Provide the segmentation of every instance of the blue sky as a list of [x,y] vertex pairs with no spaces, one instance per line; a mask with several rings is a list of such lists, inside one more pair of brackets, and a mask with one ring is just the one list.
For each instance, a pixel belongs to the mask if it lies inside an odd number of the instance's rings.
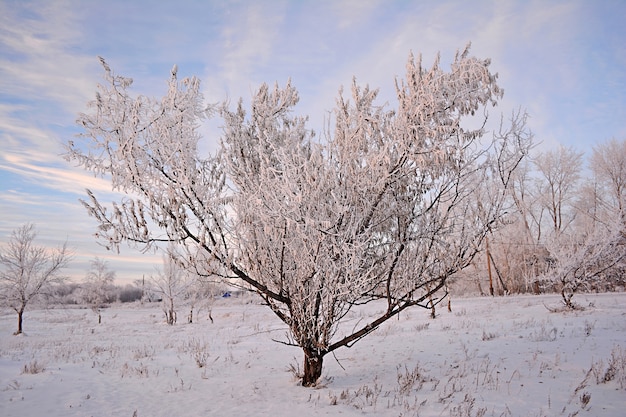
[[[5,243],[14,229],[29,221],[36,224],[41,244],[56,246],[67,240],[76,255],[68,274],[78,281],[85,275],[90,260],[97,256],[106,259],[122,284],[152,274],[161,257],[124,247],[119,255],[105,250],[92,238],[96,225],[78,202],[87,187],[107,197],[111,185],[72,166],[61,158],[63,144],[79,131],[74,124],[77,113],[84,111],[103,73],[96,56],[104,57],[116,73],[134,78],[134,92],[150,95],[163,95],[170,69],[177,63],[180,76],[199,75],[207,101],[248,99],[261,82],[284,84],[289,77],[300,92],[299,113],[310,115],[311,127],[320,131],[326,114],[333,107],[339,86],[349,85],[354,75],[359,83],[381,88],[380,99],[394,105],[394,77],[402,76],[409,52],[422,53],[425,67],[430,65],[440,50],[444,68],[454,54],[471,40],[473,55],[490,59],[506,95],[497,109],[506,115],[520,106],[530,113],[530,126],[544,150],[562,144],[589,154],[593,145],[612,138],[626,139],[626,2],[621,0],[437,1],[350,0],[344,1],[246,1],[60,0],[48,1],[0,0],[0,245]],[[205,139],[208,149],[216,144],[218,131],[207,126]]]

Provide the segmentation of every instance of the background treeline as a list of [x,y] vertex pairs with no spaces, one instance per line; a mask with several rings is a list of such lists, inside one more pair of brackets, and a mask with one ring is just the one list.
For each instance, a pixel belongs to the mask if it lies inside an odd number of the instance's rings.
[[499,227],[488,235],[481,254],[475,258],[472,266],[457,276],[451,287],[457,293],[474,292],[490,294],[561,292],[567,305],[574,292],[623,290],[626,285],[625,239],[626,153],[626,141],[613,140],[595,145],[587,157],[573,148],[564,146],[541,152],[535,148],[530,156],[514,174],[513,185],[510,189],[507,213]]
[[[118,302],[125,303],[141,301],[145,293],[143,289],[132,284],[120,285],[111,284],[107,286],[102,300],[103,304],[109,304]],[[83,284],[79,283],[64,283],[55,288],[55,296],[53,299],[55,303],[72,305],[81,304],[88,304],[88,298]],[[145,297],[145,301],[152,301],[151,297]]]

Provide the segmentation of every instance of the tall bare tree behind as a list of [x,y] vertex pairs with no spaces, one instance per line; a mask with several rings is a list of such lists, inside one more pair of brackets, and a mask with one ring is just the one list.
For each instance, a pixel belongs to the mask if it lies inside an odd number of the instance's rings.
[[[376,102],[378,91],[354,82],[348,94],[340,91],[330,124],[321,141],[306,126],[307,119],[292,114],[300,97],[290,82],[284,87],[262,85],[253,98],[249,115],[240,103],[236,109],[204,107],[197,78],[178,80],[176,66],[172,71],[167,94],[161,100],[141,96],[134,98],[127,92],[133,80],[115,75],[103,60],[106,83],[100,87],[89,113],[79,115],[82,141],[69,143],[67,157],[94,173],[110,176],[114,189],[129,196],[107,209],[90,190],[84,205],[99,224],[97,235],[113,249],[128,241],[148,246],[170,240],[186,251],[176,261],[206,276],[218,274],[255,290],[291,331],[285,343],[300,347],[304,354],[303,385],[314,385],[322,373],[323,357],[339,348],[351,345],[412,305],[427,307],[430,299],[438,300],[448,277],[470,264],[487,232],[498,225],[511,175],[528,150],[522,134],[509,134],[483,143],[488,106],[495,105],[503,94],[487,61],[470,56],[468,48],[457,54],[448,72],[440,68],[438,58],[430,69],[423,68],[419,59],[409,56],[404,80],[396,80],[397,108],[391,110]],[[198,149],[200,120],[219,111],[225,125],[219,153],[203,157]],[[340,322],[354,306],[377,300],[385,304],[384,312],[352,330],[340,329]],[[480,119],[474,128],[465,127],[468,118]]]
[[590,167],[602,187],[601,193],[602,199],[602,204],[615,213],[621,213],[622,216],[626,207],[626,140],[619,141],[615,139],[611,139],[610,141],[596,145],[593,149],[590,162]]
[[62,269],[70,263],[71,256],[66,243],[56,249],[49,249],[35,244],[36,232],[33,224],[25,224],[12,232],[10,240],[0,251],[0,264],[4,268],[0,272],[0,301],[14,310],[17,314],[17,326],[16,335],[23,333],[23,314],[28,304],[43,296],[51,295],[53,284],[59,284],[65,281],[65,277],[60,274]]
[[573,203],[577,194],[577,188],[583,165],[582,154],[572,148],[561,145],[558,148],[541,153],[535,158],[534,162],[539,175],[540,193],[543,197],[542,203],[549,216],[552,232],[558,234],[564,231],[574,219],[575,211]]
[[545,245],[550,255],[552,265],[545,275],[548,280],[554,282],[557,290],[561,293],[564,304],[569,308],[575,308],[572,298],[576,292],[598,288],[610,270],[618,266],[624,257],[624,223],[618,206],[622,187],[620,176],[624,169],[620,164],[620,148],[616,141],[595,147],[591,160],[591,168],[596,178],[585,184],[580,181],[583,164],[582,153],[576,151],[572,148],[561,146],[556,150],[545,152],[534,160],[543,185],[542,190],[545,197],[544,206],[550,217],[553,227],[551,235],[545,237]]

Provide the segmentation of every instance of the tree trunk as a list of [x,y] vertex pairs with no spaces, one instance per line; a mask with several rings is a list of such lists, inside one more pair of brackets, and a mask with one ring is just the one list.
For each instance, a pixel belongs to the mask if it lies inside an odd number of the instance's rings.
[[486,250],[487,264],[489,282],[489,286],[490,294],[493,298],[494,294],[494,290],[492,277],[490,256],[488,239],[489,238],[485,237]]
[[164,313],[166,317],[166,322],[168,325],[172,325],[176,323],[176,314],[174,306],[174,302],[173,298],[170,298],[168,302],[168,306],[164,308]]
[[174,315],[172,311],[168,309],[168,310],[165,311],[166,321],[167,324],[169,325],[173,325],[175,320],[174,319]]
[[575,305],[571,301],[573,297],[574,293],[573,290],[571,293],[566,291],[566,287],[564,285],[561,290],[561,294],[563,301],[565,305],[568,309],[573,310],[575,309]]
[[302,385],[306,387],[310,387],[315,386],[316,383],[321,376],[322,372],[323,364],[323,354],[308,349],[304,349],[304,370],[302,380]]
[[21,308],[17,310],[18,318],[18,324],[17,331],[13,334],[16,335],[22,334],[23,330],[22,323],[23,323],[23,319],[24,307],[21,307]]
[[431,320],[436,318],[436,311],[435,304],[432,297],[432,293],[431,293],[428,298],[429,298],[429,303],[431,312],[430,313]]

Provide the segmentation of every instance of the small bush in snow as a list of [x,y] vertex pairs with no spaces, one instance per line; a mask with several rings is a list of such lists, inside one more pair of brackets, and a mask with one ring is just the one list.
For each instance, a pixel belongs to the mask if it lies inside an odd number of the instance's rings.
[[23,366],[22,374],[37,374],[42,372],[45,370],[45,366],[37,361],[38,360],[35,360]]

